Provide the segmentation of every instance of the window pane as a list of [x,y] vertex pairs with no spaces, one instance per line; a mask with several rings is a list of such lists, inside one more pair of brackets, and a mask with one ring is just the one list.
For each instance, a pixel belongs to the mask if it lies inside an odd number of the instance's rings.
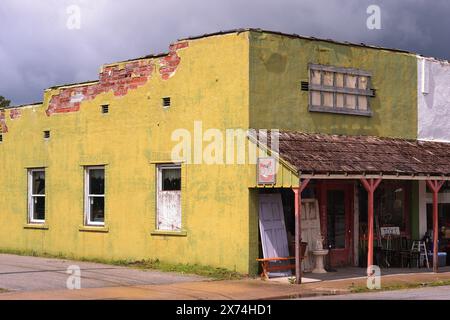
[[346,78],[346,87],[349,88],[356,88],[356,85],[357,77],[353,75],[347,75]]
[[356,96],[354,95],[347,94],[346,97],[346,102],[345,104],[346,108],[355,109],[356,107]]
[[104,197],[90,197],[90,215],[91,213],[90,221],[93,222],[104,222]]
[[338,190],[331,190],[327,192],[327,224],[328,238],[329,242],[333,248],[346,248],[345,239],[346,230],[345,213],[345,192]]
[[367,90],[365,89],[367,89],[367,84],[368,78],[364,76],[360,76],[359,79],[358,83],[359,87],[359,89]]
[[311,83],[313,84],[320,85],[321,83],[321,72],[318,70],[311,70]]
[[336,82],[335,86],[338,87],[342,87],[340,88],[344,87],[344,75],[341,73],[336,73]]
[[33,171],[32,174],[32,194],[40,194],[44,195],[45,193],[45,172],[43,171]]
[[176,168],[178,169],[162,169],[162,191],[177,191],[181,190],[181,169]]
[[345,107],[344,106],[344,94],[338,93],[336,95],[336,107],[341,108]]
[[323,106],[329,107],[333,107],[333,93],[325,92],[323,92],[323,97],[324,101],[323,102]]
[[104,169],[90,169],[89,172],[89,194],[96,194],[103,195],[104,193]]
[[39,195],[38,197],[34,197],[32,198],[33,204],[33,211],[32,216],[34,220],[45,220],[45,197],[41,197]]
[[311,91],[311,97],[312,105],[315,106],[321,106],[321,96],[320,92],[316,91]]
[[402,183],[386,183],[381,186],[379,192],[378,199],[376,199],[375,209],[379,212],[379,222],[381,227],[399,227],[401,231],[405,231],[406,226],[405,219],[405,190]]
[[368,109],[367,96],[359,96],[358,99],[358,104],[359,110],[366,110]]
[[333,80],[334,76],[333,72],[324,72],[323,75],[323,85],[328,86],[333,86]]

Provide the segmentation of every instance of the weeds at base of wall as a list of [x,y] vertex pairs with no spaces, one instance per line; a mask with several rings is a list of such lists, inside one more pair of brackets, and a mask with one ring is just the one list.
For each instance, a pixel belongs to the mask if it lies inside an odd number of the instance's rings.
[[245,278],[246,276],[237,272],[223,268],[194,264],[176,264],[164,262],[157,259],[141,260],[137,261],[127,260],[110,260],[94,258],[85,258],[65,255],[61,253],[56,254],[52,254],[44,252],[43,253],[32,250],[22,250],[0,249],[0,253],[26,256],[72,260],[86,262],[99,263],[119,266],[128,267],[144,270],[156,270],[164,272],[173,272],[177,273],[197,275],[213,279],[214,280],[237,280]]

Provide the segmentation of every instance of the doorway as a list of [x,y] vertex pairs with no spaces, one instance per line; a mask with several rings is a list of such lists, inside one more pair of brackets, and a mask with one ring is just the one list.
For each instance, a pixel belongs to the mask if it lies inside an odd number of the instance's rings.
[[321,184],[320,200],[321,214],[321,226],[322,234],[325,235],[325,242],[330,250],[328,257],[331,267],[339,267],[353,265],[353,191],[354,185],[351,183],[335,183],[325,182]]

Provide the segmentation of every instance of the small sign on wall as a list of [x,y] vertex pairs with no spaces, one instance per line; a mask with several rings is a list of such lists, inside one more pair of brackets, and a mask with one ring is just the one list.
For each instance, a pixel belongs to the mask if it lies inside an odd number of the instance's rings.
[[398,227],[381,227],[380,230],[381,236],[394,235],[400,235],[400,228]]
[[258,158],[257,165],[257,184],[275,184],[276,182],[276,162],[275,158],[271,157],[265,157],[263,158]]

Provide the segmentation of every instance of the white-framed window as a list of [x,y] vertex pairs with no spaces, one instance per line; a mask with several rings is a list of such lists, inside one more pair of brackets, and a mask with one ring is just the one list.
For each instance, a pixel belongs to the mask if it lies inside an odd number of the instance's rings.
[[90,226],[104,226],[105,222],[105,170],[104,166],[90,166],[85,168],[85,217],[84,221],[85,225]]
[[28,222],[31,223],[41,224],[45,223],[45,169],[41,168],[37,168],[35,169],[29,169],[28,172]]
[[371,88],[371,73],[366,71],[352,68],[346,68],[329,66],[313,64],[309,64],[309,111],[339,113],[356,115],[371,116],[370,99],[375,93]]
[[157,214],[156,229],[163,231],[181,231],[181,165],[177,164],[162,164],[157,166]]

